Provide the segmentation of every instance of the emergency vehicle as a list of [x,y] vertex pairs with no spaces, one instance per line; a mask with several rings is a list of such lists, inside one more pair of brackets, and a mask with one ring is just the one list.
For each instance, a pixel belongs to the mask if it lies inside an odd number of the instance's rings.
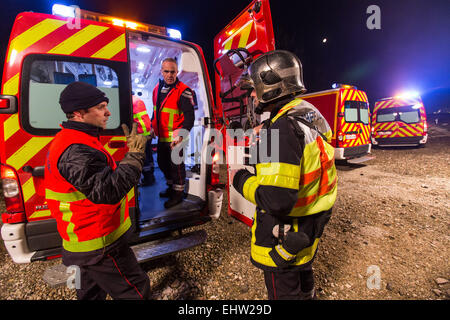
[[372,116],[372,134],[371,138],[373,146],[424,146],[428,138],[426,113],[424,105],[421,98],[418,94],[405,94],[397,96],[381,99],[376,101]]
[[331,90],[321,91],[302,95],[301,98],[311,103],[318,108],[329,124],[333,132],[332,142],[331,143],[335,149],[335,159],[340,160],[349,160],[358,158],[355,162],[360,162],[371,159],[372,157],[367,156],[371,151],[369,105],[367,95],[364,91],[358,90],[355,86],[342,84],[333,84]]
[[[240,78],[252,61],[262,54],[275,49],[275,40],[269,3],[267,0],[254,1],[217,35],[214,41],[214,66],[216,73],[215,81],[216,85],[216,118],[222,117],[225,125],[221,127],[227,144],[224,148],[224,152],[227,156],[228,178],[234,170],[245,168],[254,174],[254,167],[250,164],[249,144],[254,143],[252,136],[248,135],[239,141],[234,137],[229,136],[225,128],[248,130],[257,126],[264,120],[269,117],[270,113],[266,112],[261,115],[255,115],[252,99],[246,90],[241,90],[237,84]],[[317,107],[327,120],[333,132],[332,144],[335,148],[335,159],[341,159],[356,162],[360,162],[374,158],[369,156],[371,150],[370,135],[370,123],[368,99],[365,92],[349,85],[334,85],[333,89],[299,96]],[[237,192],[229,180],[228,189],[228,213],[250,226],[252,224],[255,205],[245,199]]]
[[159,169],[155,168],[156,184],[144,187],[137,186],[128,193],[130,217],[134,217],[132,244],[139,262],[204,243],[207,233],[202,229],[183,235],[181,231],[189,227],[204,224],[220,215],[222,191],[218,187],[218,167],[207,161],[207,153],[214,121],[212,90],[202,49],[198,45],[182,40],[177,30],[131,21],[87,11],[74,7],[55,5],[52,14],[26,12],[18,14],[12,28],[4,68],[0,100],[0,125],[1,175],[6,211],[1,214],[2,222],[1,233],[6,249],[15,263],[24,263],[55,258],[60,256],[62,242],[45,200],[44,186],[44,163],[49,146],[54,136],[60,129],[59,124],[66,119],[58,103],[60,92],[72,81],[85,81],[103,90],[109,99],[108,109],[112,112],[107,127],[100,136],[100,141],[116,161],[120,161],[128,150],[121,123],[132,124],[132,94],[137,95],[144,102],[151,117],[153,111],[152,92],[160,77],[161,61],[167,57],[177,58],[179,67],[178,78],[195,91],[197,102],[195,109],[195,123],[190,135],[190,147],[186,164],[187,185],[186,190],[187,196],[182,203],[169,209],[165,209],[158,193],[166,188],[164,177]]

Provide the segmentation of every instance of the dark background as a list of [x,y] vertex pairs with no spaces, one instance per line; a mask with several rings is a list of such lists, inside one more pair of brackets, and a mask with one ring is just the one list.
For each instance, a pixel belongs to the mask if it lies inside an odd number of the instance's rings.
[[[367,93],[372,108],[376,99],[395,95],[404,90],[414,90],[421,93],[428,114],[450,105],[450,0],[444,0],[310,0],[296,1],[272,0],[270,4],[277,49],[285,49],[295,52],[301,60],[304,68],[304,80],[309,92],[330,89],[333,82],[353,84]],[[8,0],[2,2],[0,17],[0,49],[1,69],[4,63],[10,31],[16,15],[23,11],[50,13],[53,3],[77,5],[82,9],[111,15],[126,19],[174,28],[181,31],[183,39],[200,45],[204,51],[212,82],[214,78],[212,67],[213,57],[213,37],[249,4],[251,0],[203,1],[148,0],[106,1],[92,0],[88,1]],[[369,30],[365,24],[370,15],[366,13],[367,7],[374,4],[381,8],[381,30]],[[327,43],[322,43],[323,38],[327,38]]]

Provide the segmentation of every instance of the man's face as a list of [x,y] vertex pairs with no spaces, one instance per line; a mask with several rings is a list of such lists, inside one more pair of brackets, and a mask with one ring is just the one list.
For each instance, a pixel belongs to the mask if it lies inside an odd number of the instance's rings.
[[170,85],[174,83],[175,83],[178,71],[177,66],[177,64],[172,62],[167,61],[162,64],[161,73],[166,84]]
[[82,110],[73,113],[80,113],[78,117],[79,121],[93,125],[101,128],[106,129],[108,119],[111,114],[107,107],[108,103],[105,101],[99,104],[88,109],[88,113]]

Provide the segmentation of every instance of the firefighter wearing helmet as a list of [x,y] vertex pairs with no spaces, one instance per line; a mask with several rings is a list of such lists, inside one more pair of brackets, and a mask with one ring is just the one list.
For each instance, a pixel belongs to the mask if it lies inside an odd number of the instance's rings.
[[271,145],[271,139],[278,139],[279,152],[278,157],[269,153],[270,161],[257,159],[255,175],[244,169],[236,172],[232,181],[234,188],[248,200],[257,205],[252,228],[251,260],[254,265],[263,270],[269,299],[311,299],[315,297],[312,263],[317,252],[318,243],[325,226],[329,221],[337,193],[337,176],[334,160],[334,148],[329,144],[332,134],[327,121],[315,107],[297,96],[306,91],[302,77],[302,66],[300,60],[293,54],[287,51],[275,50],[259,56],[249,67],[247,75],[239,82],[242,88],[253,88],[259,103],[256,109],[258,113],[270,111],[270,118],[263,123],[262,130],[267,130],[261,139],[268,138],[266,145]]

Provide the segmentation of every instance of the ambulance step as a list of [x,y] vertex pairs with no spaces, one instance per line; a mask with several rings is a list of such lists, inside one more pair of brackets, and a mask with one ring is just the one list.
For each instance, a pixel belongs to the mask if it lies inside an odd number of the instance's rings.
[[186,250],[194,247],[200,245],[206,241],[207,235],[206,231],[202,230],[198,230],[187,234],[175,237],[167,241],[161,243],[157,243],[149,242],[136,245],[132,247],[132,248],[139,263],[142,263],[154,259],[159,258],[166,255]]
[[347,163],[353,164],[357,164],[367,161],[375,159],[375,156],[363,156],[365,157],[356,158],[347,160]]
[[[141,263],[158,258],[171,254],[189,249],[202,244],[206,241],[207,235],[206,231],[202,230],[198,230],[190,233],[170,238],[169,240],[165,239],[158,240],[135,245],[131,247],[139,263]],[[66,285],[70,275],[74,272],[70,273],[65,265],[61,264],[57,264],[46,269],[43,275],[43,279],[50,287],[55,288]]]

